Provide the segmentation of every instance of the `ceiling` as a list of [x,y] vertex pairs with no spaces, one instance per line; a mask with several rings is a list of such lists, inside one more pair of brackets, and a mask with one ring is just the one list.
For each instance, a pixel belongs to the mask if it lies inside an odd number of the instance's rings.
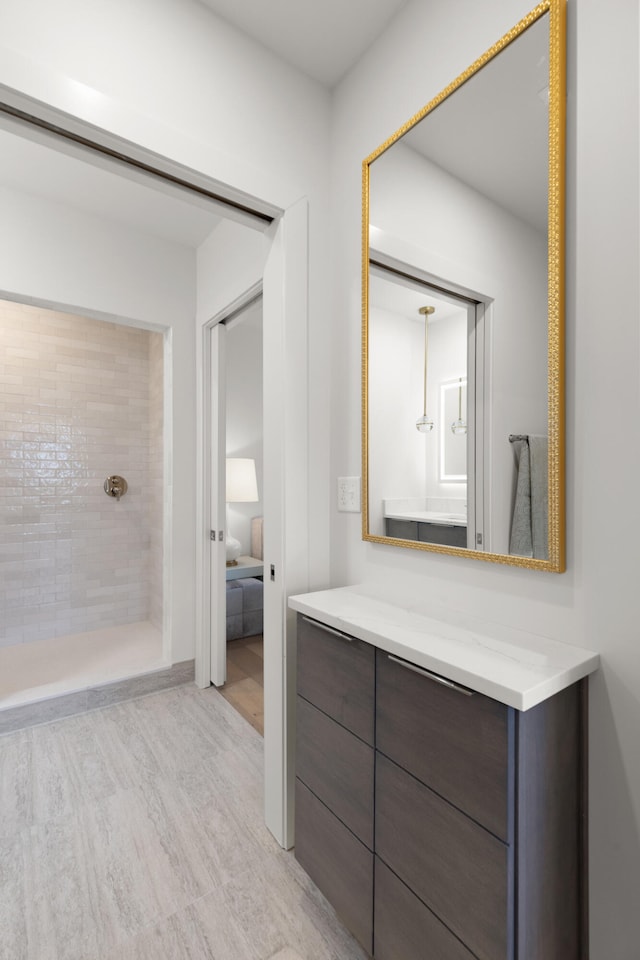
[[290,64],[313,78],[330,87],[334,86],[376,39],[399,10],[407,4],[406,0],[286,0],[200,0],[216,14],[251,37]]
[[0,186],[69,206],[84,213],[117,222],[165,240],[197,248],[220,222],[220,216],[210,208],[206,200],[183,189],[171,187],[148,176],[134,176],[121,165],[102,160],[99,156],[87,154],[88,161],[69,154],[61,142],[55,147],[0,128]]
[[435,312],[427,318],[429,325],[456,317],[466,315],[467,307],[456,302],[423,283],[398,275],[386,270],[372,267],[369,280],[369,302],[371,306],[416,322],[423,326],[425,317],[419,313],[420,308],[426,305],[435,306]]

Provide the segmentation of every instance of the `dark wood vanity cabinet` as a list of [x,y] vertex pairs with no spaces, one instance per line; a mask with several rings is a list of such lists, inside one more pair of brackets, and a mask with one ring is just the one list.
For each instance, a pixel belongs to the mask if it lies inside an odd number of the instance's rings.
[[386,517],[385,522],[385,536],[401,539],[466,548],[468,544],[467,533],[467,525],[463,526],[430,522],[410,520],[403,520]]
[[362,945],[378,960],[586,960],[584,865],[584,721],[586,681],[575,684],[523,713],[468,688],[440,683],[421,668],[299,615],[296,823],[296,856]]
[[296,809],[296,858],[333,905],[349,929],[370,954],[373,948],[373,890],[375,674],[375,649],[362,641],[348,637],[304,618],[299,618],[297,664]]

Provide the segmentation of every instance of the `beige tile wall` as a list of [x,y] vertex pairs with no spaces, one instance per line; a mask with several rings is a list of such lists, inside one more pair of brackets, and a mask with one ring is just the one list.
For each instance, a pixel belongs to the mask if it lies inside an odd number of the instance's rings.
[[[162,335],[123,326],[0,300],[0,646],[161,617],[162,521]],[[104,494],[104,478],[113,473],[125,476],[130,490],[119,502]]]

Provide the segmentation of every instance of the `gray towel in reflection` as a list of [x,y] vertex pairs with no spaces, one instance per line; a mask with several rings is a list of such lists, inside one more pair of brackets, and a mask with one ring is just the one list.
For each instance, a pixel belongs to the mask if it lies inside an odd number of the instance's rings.
[[548,442],[546,437],[529,436],[526,440],[518,441],[518,474],[510,541],[510,554],[548,560]]
[[531,487],[531,520],[533,543],[533,558],[548,560],[548,442],[547,437],[535,436],[529,436]]

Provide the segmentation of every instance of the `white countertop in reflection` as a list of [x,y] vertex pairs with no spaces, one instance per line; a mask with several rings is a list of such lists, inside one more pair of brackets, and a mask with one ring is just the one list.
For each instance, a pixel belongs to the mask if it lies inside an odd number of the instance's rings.
[[436,511],[409,509],[405,510],[395,509],[384,513],[384,518],[403,520],[434,523],[439,525],[454,526],[467,526],[467,518],[463,515],[450,514]]
[[380,591],[378,586],[359,585],[291,596],[288,604],[294,610],[344,632],[522,711],[527,710],[596,670],[599,665],[599,655],[595,652],[516,629],[455,613],[450,620],[443,618],[441,609],[435,618],[408,607],[375,598]]

